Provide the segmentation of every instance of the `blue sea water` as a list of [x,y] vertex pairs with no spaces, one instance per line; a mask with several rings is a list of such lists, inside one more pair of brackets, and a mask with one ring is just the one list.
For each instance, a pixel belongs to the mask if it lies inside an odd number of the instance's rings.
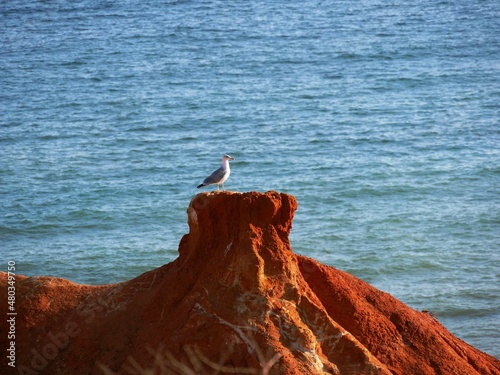
[[454,334],[482,350],[500,358],[500,4],[497,0],[339,1],[112,1],[90,0],[76,2],[19,0],[0,3],[0,252],[5,272],[8,260],[15,260],[19,274],[60,276],[82,283],[99,284],[125,280],[176,259],[178,242],[187,229],[186,207],[205,176],[217,167],[224,152],[236,157],[226,188],[233,191],[276,190],[295,195],[299,203],[291,236],[293,250],[354,274],[417,309],[430,311]]

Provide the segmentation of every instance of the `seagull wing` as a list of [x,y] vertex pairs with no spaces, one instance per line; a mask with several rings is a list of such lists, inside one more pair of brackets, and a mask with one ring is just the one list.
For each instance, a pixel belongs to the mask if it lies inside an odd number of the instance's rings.
[[203,181],[203,185],[217,184],[218,183],[222,180],[225,175],[227,171],[222,166],[216,170],[209,176]]

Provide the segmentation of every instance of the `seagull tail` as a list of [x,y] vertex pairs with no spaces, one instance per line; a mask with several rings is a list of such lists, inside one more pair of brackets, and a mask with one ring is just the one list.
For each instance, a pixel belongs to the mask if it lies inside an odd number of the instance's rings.
[[205,186],[203,183],[199,185],[196,187],[199,188]]

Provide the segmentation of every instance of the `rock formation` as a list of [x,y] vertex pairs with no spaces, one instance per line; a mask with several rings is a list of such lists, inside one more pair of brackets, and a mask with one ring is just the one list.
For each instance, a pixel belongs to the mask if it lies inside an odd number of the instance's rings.
[[[243,193],[217,192],[197,194],[187,208],[189,231],[180,242],[178,259],[124,283],[100,286],[88,286],[53,277],[16,277],[16,368],[4,367],[14,374],[252,374],[464,374],[500,374],[500,361],[472,347],[452,335],[430,314],[413,310],[389,295],[346,273],[293,253],[288,238],[297,204],[293,196],[273,192],[263,193]],[[7,295],[7,278],[4,272],[0,278],[0,294]],[[6,316],[6,305],[1,304],[2,317]],[[9,328],[3,318],[2,332]],[[2,352],[6,353],[5,343],[2,337]]]

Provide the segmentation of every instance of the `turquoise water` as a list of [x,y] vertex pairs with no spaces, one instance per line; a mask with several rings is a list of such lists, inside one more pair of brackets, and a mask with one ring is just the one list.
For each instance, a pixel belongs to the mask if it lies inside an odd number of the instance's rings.
[[355,2],[293,1],[125,1],[116,3],[93,0],[69,2],[17,0],[0,3],[0,250],[6,271],[8,259],[16,261],[18,274],[53,275],[83,283],[98,284],[125,280],[176,259],[179,239],[188,231],[185,209],[205,176],[219,165],[223,152],[236,158],[226,188],[233,191],[276,190],[295,195],[299,203],[291,236],[293,250],[352,273],[415,308],[430,311],[454,334],[483,350],[500,358],[500,149],[500,5],[496,0],[474,1],[465,0],[397,2],[363,0]]

